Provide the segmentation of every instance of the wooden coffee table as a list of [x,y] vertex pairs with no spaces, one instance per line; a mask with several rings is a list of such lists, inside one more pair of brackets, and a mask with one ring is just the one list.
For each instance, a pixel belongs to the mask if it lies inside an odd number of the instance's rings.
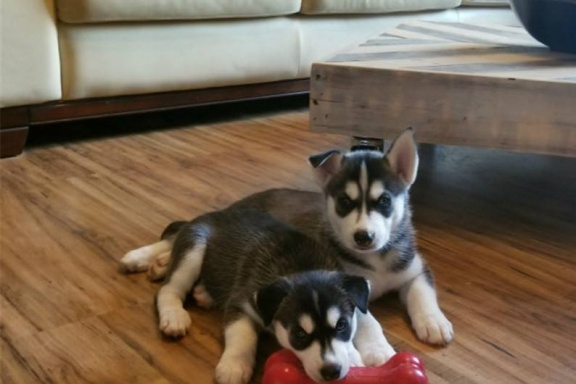
[[576,55],[552,52],[529,36],[522,28],[502,26],[435,22],[412,22],[398,27],[339,53],[330,60],[313,64],[311,83],[311,126],[314,130],[388,139],[396,136],[400,130],[409,126],[415,127],[419,142],[494,148],[569,156],[576,156]]

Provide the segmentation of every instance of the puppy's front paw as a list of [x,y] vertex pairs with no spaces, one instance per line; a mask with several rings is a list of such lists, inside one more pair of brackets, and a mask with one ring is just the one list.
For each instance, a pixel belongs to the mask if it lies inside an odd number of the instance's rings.
[[454,333],[452,324],[441,311],[431,314],[414,316],[412,323],[414,329],[419,339],[432,344],[449,344],[453,339]]
[[239,357],[229,357],[223,356],[216,367],[215,376],[216,382],[219,384],[244,384],[248,383],[252,376],[253,370],[253,363],[250,359]]
[[187,311],[183,308],[173,308],[162,311],[160,314],[160,322],[159,327],[162,332],[167,336],[174,337],[178,337],[185,336],[191,324],[191,320],[189,315]]
[[392,347],[388,342],[373,342],[369,343],[364,343],[359,349],[362,359],[363,363],[367,366],[379,366],[383,364],[396,354],[396,353]]

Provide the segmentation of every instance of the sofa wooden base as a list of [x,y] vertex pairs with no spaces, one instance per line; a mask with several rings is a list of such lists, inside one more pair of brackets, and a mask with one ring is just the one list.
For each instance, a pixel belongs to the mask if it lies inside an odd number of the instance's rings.
[[[180,109],[199,106],[215,105],[232,102],[256,100],[309,93],[309,79],[298,79],[285,81],[185,91],[153,94],[56,102],[12,108],[5,108],[0,111],[1,116],[2,148],[0,154],[2,158],[17,155],[21,153],[26,141],[27,127],[38,125],[93,118],[97,118]],[[4,143],[6,139],[6,150]]]
[[4,108],[0,110],[0,158],[11,157],[21,154],[25,146],[28,134],[29,120],[29,107],[13,107],[9,108]]
[[25,127],[20,127],[5,129],[0,130],[0,157],[3,158],[16,156],[22,153],[25,146],[28,133],[29,129],[26,125]]

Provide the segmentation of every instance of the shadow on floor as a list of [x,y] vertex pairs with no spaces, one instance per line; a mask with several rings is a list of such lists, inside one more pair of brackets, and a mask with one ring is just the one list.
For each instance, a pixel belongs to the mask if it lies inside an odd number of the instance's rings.
[[195,125],[212,124],[245,119],[292,111],[305,111],[309,100],[308,95],[297,95],[271,99],[228,103],[214,106],[195,107],[162,112],[155,112],[115,117],[91,119],[62,123],[40,125],[31,127],[27,143],[27,148],[47,146],[58,144],[128,135]]

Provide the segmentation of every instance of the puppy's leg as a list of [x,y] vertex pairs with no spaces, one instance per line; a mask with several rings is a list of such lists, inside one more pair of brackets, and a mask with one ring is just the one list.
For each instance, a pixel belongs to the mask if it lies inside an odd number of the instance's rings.
[[168,336],[175,337],[183,336],[186,334],[191,322],[188,312],[183,308],[183,304],[185,297],[199,277],[206,247],[205,242],[198,242],[181,257],[165,285],[160,290],[157,297],[157,307],[160,321],[159,326],[160,330]]
[[384,335],[381,325],[373,316],[369,311],[365,314],[356,309],[356,314],[358,327],[354,339],[354,343],[362,358],[363,363],[367,366],[377,366],[381,365],[391,358],[395,353],[394,349],[388,342]]
[[401,298],[407,306],[408,312],[411,319],[412,325],[419,339],[426,342],[434,344],[446,344],[453,340],[453,326],[443,313],[438,304],[432,276],[428,268],[424,265],[424,271],[403,287],[400,291]]
[[158,281],[164,279],[168,270],[169,264],[171,257],[171,252],[165,252],[156,257],[151,263],[148,269],[148,276],[149,280],[154,281]]
[[247,384],[252,376],[255,359],[258,337],[257,327],[247,315],[243,314],[234,320],[227,323],[224,333],[225,339],[225,347],[224,352],[216,368],[215,379],[220,384]]
[[171,251],[172,243],[170,240],[160,240],[162,241],[133,250],[124,255],[120,261],[120,270],[125,273],[146,271],[149,267],[152,261],[160,254]]
[[197,305],[201,308],[208,309],[213,306],[214,302],[212,298],[206,289],[203,283],[201,281],[193,288],[193,296],[195,300]]

